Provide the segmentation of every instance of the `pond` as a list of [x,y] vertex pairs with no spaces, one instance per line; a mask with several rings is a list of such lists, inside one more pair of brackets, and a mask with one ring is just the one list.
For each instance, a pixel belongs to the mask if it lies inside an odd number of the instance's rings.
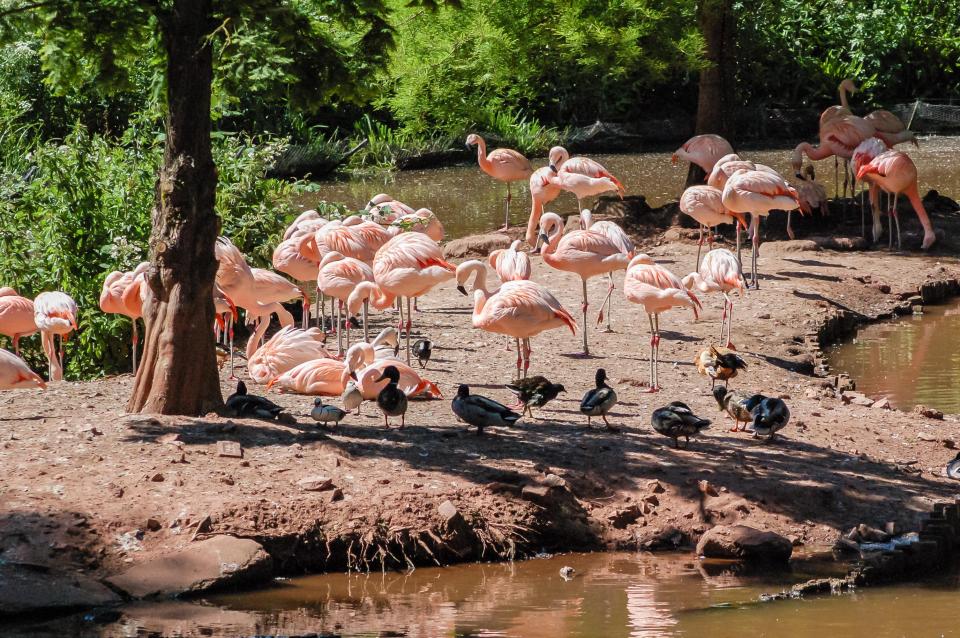
[[[374,194],[385,192],[412,206],[431,208],[444,223],[448,239],[486,232],[502,225],[506,187],[483,173],[475,163],[447,168],[404,171],[383,175],[339,181],[321,181],[319,192],[301,197],[298,203],[309,208],[319,199],[344,203],[360,209]],[[624,184],[628,195],[644,195],[651,206],[656,207],[679,198],[686,175],[687,165],[672,166],[669,151],[615,155],[591,154]],[[935,189],[951,197],[960,197],[960,170],[955,160],[960,152],[960,137],[922,137],[919,148],[902,145],[918,166],[920,193]],[[741,157],[772,166],[786,176],[790,175],[789,162],[793,146],[742,151]],[[531,204],[527,185],[518,183],[514,187],[511,208],[511,224],[526,224]],[[829,194],[833,195],[834,161],[829,159],[816,163],[817,179],[826,185]],[[576,212],[576,201],[572,194],[565,193],[547,207],[558,212]],[[546,165],[546,158],[532,159],[534,167]]]
[[827,360],[832,372],[849,374],[856,382],[857,390],[871,396],[886,395],[897,409],[910,410],[917,404],[933,407],[947,413],[960,413],[960,351],[957,340],[960,333],[960,302],[945,305],[924,307],[922,314],[915,314],[862,327],[853,339],[827,349]]
[[[148,603],[124,607],[118,620],[100,627],[78,618],[2,633],[6,636],[302,636],[306,635],[431,637],[436,636],[554,638],[596,637],[623,638],[711,637],[715,638],[835,636],[873,638],[960,635],[960,610],[954,578],[926,584],[864,590],[849,595],[760,603],[758,597],[808,578],[835,575],[842,567],[813,557],[796,561],[792,571],[750,575],[731,565],[701,562],[689,555],[659,555],[624,553],[566,554],[508,564],[478,564],[420,569],[411,573],[331,574],[283,580],[267,590],[213,597],[205,601]],[[567,565],[575,570],[571,580],[562,579],[559,570]]]

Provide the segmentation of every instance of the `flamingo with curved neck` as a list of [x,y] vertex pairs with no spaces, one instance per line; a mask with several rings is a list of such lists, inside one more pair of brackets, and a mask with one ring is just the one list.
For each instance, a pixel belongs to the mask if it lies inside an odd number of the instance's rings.
[[466,145],[468,149],[472,146],[477,145],[477,156],[479,167],[486,173],[495,179],[507,184],[506,208],[504,230],[509,229],[509,211],[511,198],[511,183],[515,181],[528,180],[533,173],[533,169],[528,159],[520,153],[512,149],[498,148],[487,154],[485,140],[477,134],[470,134],[466,139]]

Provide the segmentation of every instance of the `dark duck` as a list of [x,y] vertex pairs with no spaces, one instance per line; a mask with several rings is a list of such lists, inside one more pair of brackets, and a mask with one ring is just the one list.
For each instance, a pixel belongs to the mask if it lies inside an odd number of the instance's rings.
[[729,379],[736,377],[739,370],[745,370],[747,366],[746,362],[733,350],[712,345],[710,347],[700,352],[695,362],[697,368],[700,373],[707,376],[711,379],[711,388],[714,388],[717,380],[723,381],[726,387]]
[[601,417],[608,429],[613,429],[607,420],[606,415],[617,402],[616,392],[606,383],[607,377],[605,369],[599,368],[595,376],[595,387],[584,394],[579,410],[588,417],[588,428],[592,425],[591,421],[592,417]]
[[752,415],[754,436],[766,436],[768,441],[772,440],[777,432],[786,426],[790,418],[790,412],[785,402],[778,398],[770,398],[758,394],[748,398],[745,405]]
[[415,342],[412,347],[412,353],[417,359],[422,369],[425,368],[432,355],[433,343],[428,339],[420,339]]
[[384,414],[385,426],[389,428],[389,417],[399,416],[401,420],[401,430],[405,425],[405,413],[407,409],[407,398],[403,391],[399,389],[398,384],[400,377],[399,371],[394,365],[385,367],[381,376],[376,381],[388,380],[388,384],[379,392],[376,401],[378,406]]
[[266,398],[248,393],[245,384],[242,380],[238,382],[236,392],[228,397],[224,406],[238,417],[251,417],[270,420],[276,419],[282,412],[283,408]]
[[690,437],[709,427],[711,421],[697,417],[687,405],[678,400],[654,411],[651,417],[651,423],[654,430],[663,435],[674,439],[674,447],[679,449],[679,437],[683,436],[686,440],[686,447],[689,447]]
[[456,395],[452,401],[452,410],[458,419],[470,425],[477,427],[477,434],[482,435],[484,427],[493,426],[510,426],[520,419],[521,415],[498,402],[483,396],[470,394],[469,385],[461,384]]
[[557,397],[560,392],[566,392],[563,384],[556,384],[551,382],[543,376],[536,376],[514,380],[511,384],[504,386],[517,396],[518,402],[517,407],[523,406],[523,413],[532,416],[532,407],[542,407]]

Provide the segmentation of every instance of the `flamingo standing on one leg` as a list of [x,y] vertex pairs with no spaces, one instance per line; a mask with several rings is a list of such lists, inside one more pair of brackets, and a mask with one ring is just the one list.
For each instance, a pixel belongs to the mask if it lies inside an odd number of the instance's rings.
[[139,337],[137,326],[137,321],[142,315],[142,305],[131,307],[124,303],[124,293],[149,266],[150,262],[142,262],[132,271],[127,272],[115,271],[108,274],[104,281],[99,301],[101,311],[111,314],[121,314],[126,316],[131,320],[132,328],[132,362],[133,372],[136,374]]
[[0,290],[0,334],[7,336],[11,339],[14,353],[19,355],[19,338],[38,332],[34,317],[34,302],[28,298],[18,295],[14,289],[6,287]]
[[[570,158],[568,151],[563,146],[555,146],[549,150],[549,167],[558,175],[565,173],[573,173],[596,179],[607,178],[615,185],[617,193],[622,199],[625,193],[625,189],[620,181],[603,166],[598,162],[589,158],[579,156]],[[576,191],[572,191],[578,198],[578,210],[582,210],[581,197]]]
[[555,269],[579,274],[582,283],[583,343],[583,351],[585,355],[589,354],[586,323],[588,306],[587,291],[587,280],[591,277],[625,269],[630,260],[618,245],[604,234],[593,230],[577,230],[564,234],[564,221],[555,213],[545,213],[541,219],[541,235],[544,242],[543,261]]
[[410,363],[410,335],[412,324],[410,301],[411,297],[420,297],[437,285],[452,278],[456,267],[444,260],[437,244],[423,233],[403,233],[389,240],[377,252],[373,261],[373,273],[376,284],[383,291],[393,296],[406,298],[406,337],[407,363]]
[[[705,293],[720,292],[724,298],[724,306],[722,316],[720,339],[721,344],[726,339],[726,348],[736,349],[731,340],[733,302],[729,295],[730,292],[736,290],[742,298],[746,286],[740,270],[740,263],[734,254],[725,249],[713,249],[706,254],[698,272],[692,272],[682,279],[683,286],[688,290],[693,289]],[[726,327],[726,337],[723,335]]]
[[525,377],[530,365],[530,339],[542,332],[556,328],[567,327],[576,335],[577,324],[571,315],[545,287],[535,282],[524,280],[507,281],[496,291],[492,293],[486,289],[486,268],[482,262],[473,260],[460,265],[458,269],[458,281],[462,282],[458,288],[462,293],[467,294],[463,286],[473,276],[474,308],[472,318],[473,327],[514,338],[517,342],[517,378]]
[[[635,255],[636,251],[634,242],[621,227],[614,222],[607,220],[601,220],[594,222],[591,210],[583,209],[580,214],[580,229],[600,232],[617,245],[619,249],[629,260]],[[612,296],[615,286],[613,271],[607,273],[609,279],[607,295],[601,304],[597,322],[598,327],[606,315],[606,325],[603,332],[609,333],[613,331],[611,326],[612,314],[611,308]]]
[[667,269],[657,264],[647,254],[639,254],[632,259],[627,269],[624,286],[625,297],[631,302],[643,305],[649,319],[651,332],[650,347],[650,375],[649,392],[656,392],[660,389],[658,375],[660,333],[659,328],[659,314],[674,307],[691,307],[694,313],[694,318],[698,319],[698,309],[702,307],[696,296],[685,288],[682,281]]
[[898,249],[900,248],[900,235],[896,204],[897,197],[902,193],[908,198],[924,230],[922,249],[926,250],[936,242],[936,235],[918,192],[917,177],[917,168],[908,155],[900,151],[890,150],[879,155],[858,170],[858,179],[866,179],[888,193],[894,195],[890,210],[892,217],[896,225]]
[[[48,377],[50,381],[60,381],[63,377],[63,344],[70,332],[77,329],[78,308],[74,300],[63,292],[43,292],[34,299],[34,318],[37,328],[41,331],[43,347],[49,363]],[[56,338],[59,334],[60,346],[58,351],[56,345]]]
[[0,350],[0,390],[10,389],[33,388],[46,389],[46,384],[41,377],[29,368],[25,361],[18,356],[6,350]]
[[783,178],[769,172],[756,170],[752,171],[745,170],[736,173],[728,179],[723,191],[722,198],[723,205],[732,212],[751,214],[752,268],[753,287],[759,288],[759,279],[757,269],[757,261],[759,245],[759,226],[761,217],[769,215],[771,210],[792,210],[800,207],[796,190],[789,186]]
[[675,151],[671,159],[673,166],[680,160],[695,164],[701,168],[708,176],[711,172],[718,159],[735,152],[729,142],[721,136],[713,134],[701,134],[691,138]]
[[535,254],[539,249],[538,232],[540,219],[544,211],[544,205],[556,199],[561,192],[561,187],[552,180],[556,171],[550,166],[538,168],[531,176],[529,181],[532,203],[531,213],[528,223],[525,238],[527,244],[533,248]]
[[477,134],[470,134],[466,140],[467,148],[477,145],[478,161],[480,169],[495,179],[507,183],[506,208],[504,230],[509,229],[509,214],[510,202],[512,198],[510,184],[515,181],[528,180],[533,173],[533,169],[528,159],[515,150],[501,148],[495,149],[487,155],[485,140]]
[[[343,354],[342,323],[343,305],[359,283],[366,282],[374,282],[373,269],[364,262],[357,259],[346,257],[335,251],[327,254],[321,262],[317,282],[317,286],[324,294],[337,300],[337,355]],[[350,323],[348,317],[346,322],[347,338],[347,348],[350,340]]]
[[[682,212],[697,221],[700,226],[700,235],[696,263],[696,269],[700,268],[700,255],[704,238],[704,228],[708,231],[707,237],[709,246],[712,251],[714,228],[719,225],[731,223],[735,225],[737,256],[739,261],[740,249],[740,234],[738,224],[746,228],[746,224],[742,214],[728,211],[722,203],[722,189],[709,185],[695,185],[686,189],[680,199],[679,207]],[[718,172],[716,167],[714,173]]]

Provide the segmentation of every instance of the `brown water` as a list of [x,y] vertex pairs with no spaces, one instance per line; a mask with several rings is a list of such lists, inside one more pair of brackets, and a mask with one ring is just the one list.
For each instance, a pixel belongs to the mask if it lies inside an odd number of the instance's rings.
[[855,338],[828,349],[828,363],[832,371],[848,373],[856,382],[858,390],[870,396],[886,395],[896,407],[909,411],[918,403],[949,413],[960,413],[960,351],[957,340],[960,333],[960,304],[952,303],[946,305],[925,307],[923,314],[910,315],[885,322],[869,325],[859,330]]
[[[762,593],[775,592],[796,581],[836,573],[837,566],[816,561],[799,561],[792,572],[773,575],[745,575],[729,565],[708,565],[686,556],[658,556],[624,553],[566,555],[507,564],[476,564],[437,569],[420,569],[410,574],[326,575],[290,579],[264,591],[215,597],[198,603],[176,602],[146,603],[124,607],[115,623],[98,626],[82,617],[18,630],[0,630],[3,636],[291,636],[304,635],[437,637],[442,636],[558,638],[762,637],[797,638],[806,636],[868,638],[960,635],[960,609],[955,581],[860,591],[853,595],[817,597],[802,601],[756,602]],[[573,566],[576,575],[567,582],[558,573],[562,566]]]
[[[425,207],[432,209],[443,223],[449,239],[489,231],[503,224],[505,186],[489,177],[475,164],[438,169],[416,170],[349,180],[320,182],[319,191],[300,198],[298,203],[311,208],[319,199],[340,202],[360,209],[375,194],[385,192],[416,208]],[[686,165],[671,166],[669,152],[608,155],[591,155],[622,181],[629,195],[644,195],[651,206],[656,207],[677,199],[682,189],[687,169]],[[931,137],[921,139],[919,149],[904,145],[918,167],[921,194],[933,188],[948,196],[960,199],[960,169],[956,160],[960,153],[960,137]],[[792,147],[740,152],[743,158],[772,166],[786,176],[791,174],[789,164]],[[524,224],[528,217],[531,205],[527,184],[514,183],[511,210],[511,224]],[[834,179],[834,164],[832,158],[815,163],[818,180],[823,182],[832,196]],[[547,206],[549,211],[576,212],[576,199],[566,193]],[[536,168],[548,164],[545,158],[534,158],[533,163]]]

